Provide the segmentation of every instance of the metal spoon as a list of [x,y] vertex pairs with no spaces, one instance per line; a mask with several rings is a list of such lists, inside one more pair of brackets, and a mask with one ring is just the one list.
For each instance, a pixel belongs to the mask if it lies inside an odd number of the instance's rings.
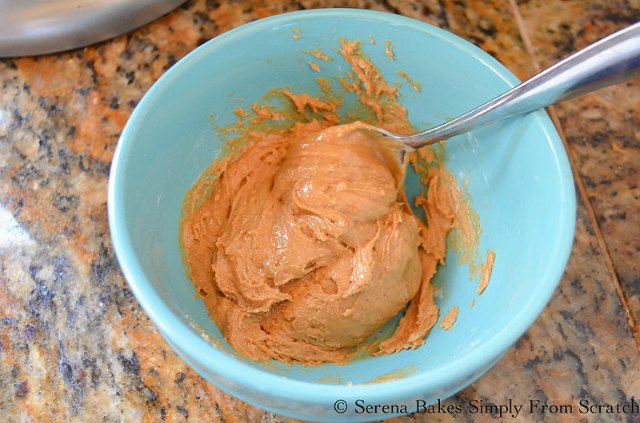
[[512,116],[523,114],[620,82],[627,80],[640,75],[640,23],[636,23],[605,38],[577,52],[503,94],[472,110],[450,121],[423,132],[411,135],[402,135],[393,133],[380,128],[374,128],[378,133],[403,143],[405,151],[411,151],[452,137]]

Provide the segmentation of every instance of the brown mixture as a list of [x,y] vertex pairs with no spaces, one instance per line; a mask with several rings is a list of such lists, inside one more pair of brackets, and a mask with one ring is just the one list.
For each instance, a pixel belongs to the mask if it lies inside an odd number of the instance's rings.
[[[359,123],[337,125],[336,104],[281,90],[304,119],[283,130],[245,132],[242,152],[214,164],[215,183],[212,192],[197,206],[188,196],[182,225],[182,241],[191,279],[228,342],[238,353],[254,360],[276,360],[306,364],[343,363],[350,359],[378,329],[404,309],[404,314],[393,334],[368,352],[379,355],[421,346],[439,317],[431,279],[446,255],[446,236],[454,225],[460,205],[459,190],[450,174],[442,166],[431,166],[423,177],[429,191],[415,202],[425,210],[428,224],[413,216],[404,192],[404,172],[393,158],[398,153]],[[372,63],[361,54],[359,43],[343,42],[341,53],[352,67],[352,78],[340,80],[344,88],[356,93],[361,103],[373,112],[375,124],[399,132],[412,131],[394,88],[388,85]],[[263,109],[254,104],[254,117],[259,117]],[[321,114],[322,118],[305,115],[310,109]]]

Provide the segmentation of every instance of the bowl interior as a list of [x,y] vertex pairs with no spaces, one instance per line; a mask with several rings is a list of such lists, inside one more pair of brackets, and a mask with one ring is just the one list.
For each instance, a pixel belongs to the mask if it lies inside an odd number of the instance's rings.
[[[178,245],[179,212],[186,192],[219,152],[223,142],[209,124],[213,112],[219,125],[236,121],[232,111],[259,99],[271,88],[288,87],[295,92],[321,93],[315,78],[343,76],[349,67],[337,52],[340,38],[364,40],[363,48],[390,82],[402,81],[401,100],[416,128],[424,128],[457,115],[507,90],[519,81],[487,54],[443,31],[405,19],[381,17],[374,13],[336,12],[262,22],[228,33],[205,45],[174,66],[145,96],[125,129],[116,156],[110,198],[110,216],[118,256],[136,296],[165,336],[175,344],[183,341],[175,326],[179,320],[198,337],[205,333],[218,341],[199,344],[200,357],[212,357],[206,366],[217,367],[221,356],[234,356],[185,275]],[[476,293],[478,278],[471,279],[468,266],[460,263],[452,250],[436,278],[441,316],[453,306],[460,306],[458,320],[448,332],[435,326],[422,348],[382,357],[369,357],[343,366],[325,365],[313,368],[270,363],[265,365],[235,357],[238,363],[297,380],[333,384],[366,382],[385,375],[436,374],[439,370],[463,362],[480,367],[500,356],[524,331],[547,303],[563,271],[573,237],[575,206],[572,176],[560,141],[544,112],[539,112],[447,141],[447,166],[470,194],[472,207],[478,212],[482,231],[479,253],[482,258],[489,247],[497,253],[489,288],[480,297]],[[422,86],[418,94],[397,74],[402,69]],[[314,59],[304,52],[318,48],[334,60],[328,63]],[[396,60],[385,55],[385,41],[391,41]],[[153,300],[162,302],[170,313],[154,311]],[[320,63],[320,74],[306,64],[310,60]],[[414,193],[422,187],[410,182],[409,191]],[[294,39],[294,27],[299,29],[299,39]]]

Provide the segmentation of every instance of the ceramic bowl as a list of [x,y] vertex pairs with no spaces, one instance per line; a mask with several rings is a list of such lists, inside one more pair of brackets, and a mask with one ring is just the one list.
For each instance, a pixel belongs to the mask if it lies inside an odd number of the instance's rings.
[[[164,74],[142,99],[126,125],[116,149],[110,174],[108,204],[110,228],[118,261],[135,297],[170,345],[196,371],[211,382],[246,402],[284,415],[313,420],[370,420],[423,410],[417,407],[451,396],[481,376],[516,342],[542,311],[557,288],[571,250],[575,221],[575,195],[571,170],[559,136],[543,110],[449,140],[446,145],[449,169],[470,195],[472,207],[477,211],[482,229],[479,251],[482,258],[489,247],[497,253],[489,288],[481,295],[476,295],[477,279],[472,279],[468,267],[451,251],[436,277],[439,307],[445,312],[455,305],[461,309],[455,325],[446,332],[436,325],[421,348],[380,357],[369,357],[343,365],[324,365],[316,367],[252,362],[236,355],[223,338],[185,274],[178,242],[180,210],[186,192],[219,152],[223,143],[211,126],[210,113],[215,113],[219,124],[229,123],[238,118],[231,112],[240,105],[249,105],[274,87],[288,87],[295,92],[319,93],[315,79],[320,75],[309,68],[307,51],[318,48],[335,59],[322,65],[321,76],[342,75],[348,67],[337,53],[340,38],[365,40],[363,49],[391,82],[400,79],[396,71],[403,70],[423,87],[419,94],[404,83],[401,100],[415,126],[424,128],[465,112],[517,84],[519,80],[494,58],[453,34],[421,22],[396,15],[361,10],[329,9],[284,14],[254,22],[225,33],[196,49]],[[388,39],[393,45],[395,61],[386,56],[384,46]],[[369,407],[386,404],[394,407]]]

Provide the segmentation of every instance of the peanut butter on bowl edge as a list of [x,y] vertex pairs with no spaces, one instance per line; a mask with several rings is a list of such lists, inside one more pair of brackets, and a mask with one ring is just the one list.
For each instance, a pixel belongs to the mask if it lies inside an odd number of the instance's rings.
[[[368,123],[401,133],[413,132],[396,88],[389,85],[372,62],[363,54],[361,41],[342,41],[339,52],[351,67],[351,73],[339,81],[344,90],[356,93],[362,109],[344,113],[352,118],[355,114],[363,121],[345,124],[337,108],[343,104],[339,94],[328,92],[329,81],[321,79],[324,98],[294,93],[285,88],[272,91],[268,98],[277,96],[289,106],[279,109],[255,103],[246,113],[236,113],[241,120],[232,130],[240,135],[228,143],[225,157],[214,162],[184,199],[181,240],[189,276],[217,325],[236,352],[252,360],[266,361],[272,359],[303,364],[344,363],[366,348],[366,341],[392,318],[405,311],[392,334],[365,351],[375,356],[420,347],[439,317],[431,280],[447,251],[447,235],[459,219],[459,189],[442,164],[423,164],[428,191],[416,199],[416,206],[422,207],[427,218],[425,223],[413,214],[404,190],[404,172],[392,158],[398,151],[366,128]],[[424,156],[409,158],[414,166]]]
[[486,255],[486,260],[484,265],[482,265],[480,281],[479,285],[477,289],[477,293],[478,295],[482,294],[487,287],[489,283],[495,260],[495,255],[496,257],[495,251],[491,250],[487,250]]
[[453,306],[446,315],[445,315],[440,323],[441,328],[445,330],[450,330],[453,325],[457,319],[459,311],[459,307],[457,306]]

